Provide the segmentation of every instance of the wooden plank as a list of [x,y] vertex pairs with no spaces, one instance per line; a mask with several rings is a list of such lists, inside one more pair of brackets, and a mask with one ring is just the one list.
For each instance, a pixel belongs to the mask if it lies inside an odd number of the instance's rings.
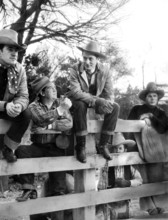
[[[101,167],[103,167],[105,163],[105,159],[102,156],[94,154],[96,155],[89,155],[87,158],[87,163],[85,164],[78,162],[74,156],[58,157],[33,158],[27,159],[20,159],[15,163],[11,163],[13,164],[8,163],[4,160],[0,160],[0,176],[16,174],[35,173],[49,172],[58,171],[63,171],[68,170],[66,171],[75,170],[83,170],[96,168]],[[109,161],[109,166],[121,166],[125,165],[142,164],[146,164],[139,156],[139,152],[128,152],[130,153],[114,154],[110,154],[113,156],[113,160]]]
[[164,220],[168,219],[168,212],[167,211],[162,214],[153,215],[152,218],[150,214],[149,216],[148,214],[144,216],[144,214],[142,214],[136,215],[131,218],[128,219],[131,220],[143,220],[141,219],[146,220],[150,220],[148,219],[156,220],[154,219]]
[[[0,160],[0,176],[16,174],[35,173],[50,172],[57,171],[82,170],[91,169],[104,166],[105,163],[105,159],[100,155],[95,154],[93,155],[88,155],[87,158],[87,163],[80,163],[74,156],[54,157],[34,158],[24,159],[20,159],[15,163],[7,163],[6,160]],[[139,156],[138,152],[131,152],[127,153],[117,154],[112,154],[113,156],[113,160],[109,161],[109,166],[119,166],[126,165],[139,164],[143,164],[145,163]]]
[[144,154],[143,150],[142,143],[141,133],[134,133],[134,135],[137,145],[140,157],[143,159],[144,159]]
[[[143,127],[145,124],[146,123],[142,120],[126,120],[118,119],[116,127],[115,132],[140,132]],[[98,133],[102,130],[101,129],[103,122],[102,120],[89,120],[87,121],[88,131],[90,133]],[[2,119],[0,119],[0,134],[5,134],[9,128],[11,124],[10,122]],[[38,133],[60,133],[59,131],[51,130],[45,130]]]
[[[92,167],[92,169],[83,170],[79,170],[74,172],[75,176],[75,192],[82,192],[91,191],[95,191],[95,185],[96,181],[95,168]],[[73,212],[73,219],[76,220],[95,220],[95,206],[86,206],[88,207],[83,207],[78,209],[74,209]],[[88,134],[86,138],[86,151],[87,155],[96,153],[95,142],[95,136],[92,134]]]
[[[140,132],[144,126],[145,124],[146,123],[142,120],[126,120],[118,119],[116,127],[115,132]],[[89,120],[87,121],[88,131],[90,133],[99,133],[101,130],[103,122],[102,120]]]
[[117,188],[99,191],[98,192],[94,191],[89,191],[84,193],[70,194],[62,196],[49,197],[45,198],[41,198],[34,200],[29,200],[25,202],[12,202],[0,204],[0,217],[10,218],[8,217],[15,217],[33,214],[43,213],[57,211],[61,210],[72,209],[90,206],[106,203],[113,202],[130,199],[147,196],[163,194],[168,193],[168,180],[167,182],[159,183],[145,184],[137,187]]

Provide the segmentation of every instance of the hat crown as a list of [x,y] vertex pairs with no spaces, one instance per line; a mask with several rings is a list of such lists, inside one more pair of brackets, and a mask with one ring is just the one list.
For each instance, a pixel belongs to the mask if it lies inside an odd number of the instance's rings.
[[123,143],[125,140],[124,136],[120,133],[115,133],[115,135],[113,137],[113,141],[112,145],[115,146],[116,146]]
[[150,91],[154,91],[158,90],[157,85],[153,82],[151,82],[147,84],[146,89],[146,90]]
[[18,33],[15,31],[11,29],[2,29],[0,32],[0,38],[6,38],[10,39],[16,43],[17,45],[18,43]]
[[100,53],[100,48],[98,44],[94,41],[90,41],[86,46],[84,49],[88,51],[93,52]]

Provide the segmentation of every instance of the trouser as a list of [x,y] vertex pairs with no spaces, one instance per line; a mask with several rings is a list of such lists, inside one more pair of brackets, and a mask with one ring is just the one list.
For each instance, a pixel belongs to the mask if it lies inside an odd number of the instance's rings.
[[8,147],[13,150],[17,149],[25,132],[28,128],[31,118],[31,113],[29,109],[24,110],[26,111],[21,112],[18,116],[13,118],[13,117],[8,116],[7,113],[3,112],[0,112],[0,119],[4,119],[12,122],[12,123],[9,129],[4,138],[4,144]]
[[[75,132],[77,136],[82,136],[87,135],[87,122],[86,118],[88,105],[85,102],[81,101],[75,101],[73,102],[74,112],[74,126]],[[104,115],[104,120],[102,128],[102,131],[101,131],[103,134],[112,135],[115,129],[118,117],[119,111],[119,106],[117,103],[113,103],[113,109],[112,113]]]
[[[55,144],[33,144],[29,146],[25,145],[19,147],[16,151],[16,156],[19,158],[31,158],[48,157],[63,156],[65,155],[64,150],[57,148]],[[59,172],[50,172],[49,175],[49,182],[50,186],[49,187],[51,191],[50,190],[49,195],[56,195],[60,193],[60,192],[65,193],[66,188],[66,184],[65,177],[66,176],[65,172],[61,172],[63,171]],[[19,178],[20,183],[23,185],[23,189],[35,189],[34,182],[34,174],[21,174]]]

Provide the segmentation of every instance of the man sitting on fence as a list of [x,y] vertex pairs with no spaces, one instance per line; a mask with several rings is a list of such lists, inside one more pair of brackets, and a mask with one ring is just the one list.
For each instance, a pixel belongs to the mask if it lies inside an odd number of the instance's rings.
[[8,29],[4,29],[0,31],[0,118],[10,121],[11,125],[8,131],[4,137],[4,143],[1,150],[4,158],[10,163],[18,161],[14,152],[18,147],[24,134],[28,127],[30,122],[31,114],[27,108],[29,100],[28,98],[27,79],[25,71],[21,64],[17,62],[18,54],[18,50],[22,50],[26,49],[18,44],[17,33],[13,30]]
[[110,137],[115,129],[119,111],[119,105],[113,101],[113,94],[112,77],[108,68],[107,68],[101,63],[99,61],[100,58],[107,58],[100,51],[98,43],[91,41],[84,48],[78,47],[82,52],[83,61],[73,66],[70,70],[70,84],[68,96],[72,100],[74,109],[74,126],[76,137],[76,155],[78,160],[83,163],[86,163],[86,149],[85,151],[86,135],[88,134],[86,117],[88,108],[93,108],[97,114],[101,114],[104,118],[100,140],[98,147],[98,151],[102,154],[105,159],[110,160],[112,159],[109,152],[108,146],[108,142]]
[[[32,114],[32,125],[31,130],[34,134],[31,135],[31,140],[33,143],[29,146],[21,146],[17,149],[16,153],[19,158],[30,158],[45,157],[64,156],[65,154],[64,146],[61,146],[61,143],[57,139],[59,135],[53,134],[35,134],[37,133],[51,128],[56,130],[63,131],[69,130],[72,126],[72,118],[69,112],[69,108],[71,107],[71,102],[68,98],[60,99],[57,98],[57,92],[54,84],[49,81],[48,77],[36,78],[32,83],[32,87],[37,95],[37,99],[30,104],[29,108]],[[66,189],[65,180],[65,172],[50,172],[49,175],[49,183],[51,184],[49,188],[51,189],[50,196],[55,195],[63,195]],[[19,197],[17,199],[19,202],[27,200],[29,198],[36,198],[37,196],[36,189],[34,185],[34,174],[24,174],[20,176],[20,181],[23,185],[23,194]]]

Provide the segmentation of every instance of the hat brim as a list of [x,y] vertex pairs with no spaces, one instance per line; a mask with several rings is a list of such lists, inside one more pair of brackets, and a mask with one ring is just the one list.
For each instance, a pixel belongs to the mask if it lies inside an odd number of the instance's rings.
[[148,93],[156,93],[158,95],[158,99],[162,99],[160,98],[164,97],[164,93],[165,95],[164,90],[148,91],[150,90],[143,90],[139,93],[138,97],[142,100],[145,101],[146,97]]
[[87,52],[91,54],[96,56],[97,57],[104,59],[108,58],[104,55],[100,53],[88,50],[86,50],[80,47],[76,47],[83,52]]
[[44,85],[40,88],[38,92],[35,93],[38,95],[39,95],[44,88],[49,86],[52,85],[52,82],[46,82],[48,83],[44,83]]
[[10,38],[1,36],[0,39],[0,44],[7,45],[15,46],[15,47],[19,49],[17,50],[26,50],[27,46],[26,45],[22,46],[21,46],[12,40]]
[[127,147],[132,147],[136,145],[136,142],[134,140],[126,139],[128,140],[123,140],[125,141],[118,143],[120,144],[127,145]]

